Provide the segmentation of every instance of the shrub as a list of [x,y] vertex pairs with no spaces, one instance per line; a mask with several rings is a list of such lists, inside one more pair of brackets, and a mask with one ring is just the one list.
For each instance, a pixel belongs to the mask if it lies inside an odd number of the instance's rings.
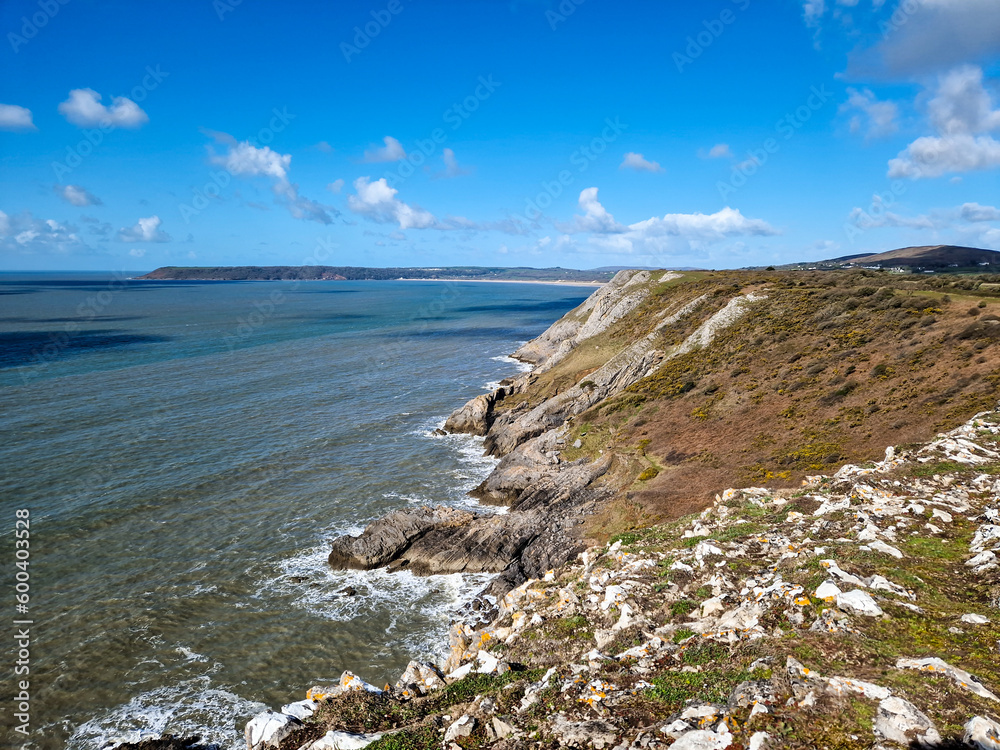
[[652,479],[656,477],[660,472],[659,468],[653,467],[648,467],[641,472],[637,478],[641,481],[647,481]]

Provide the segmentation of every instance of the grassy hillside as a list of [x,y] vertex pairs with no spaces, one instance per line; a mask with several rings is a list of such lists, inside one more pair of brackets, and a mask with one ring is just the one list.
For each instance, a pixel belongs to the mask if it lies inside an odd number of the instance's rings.
[[593,524],[597,538],[660,520],[675,518],[705,505],[717,492],[736,483],[796,487],[806,475],[827,471],[845,462],[862,462],[881,458],[886,446],[920,442],[959,424],[978,411],[995,406],[1000,395],[997,348],[1000,337],[1000,290],[990,278],[932,277],[857,271],[841,272],[693,272],[656,286],[643,304],[605,332],[582,344],[554,368],[537,376],[529,390],[502,403],[501,409],[515,408],[521,400],[536,402],[581,381],[618,351],[654,329],[664,310],[703,297],[695,313],[660,331],[656,346],[665,350],[679,343],[736,295],[752,292],[766,296],[733,326],[718,333],[713,343],[667,361],[657,372],[571,420],[563,456],[567,460],[609,452],[615,455],[615,477],[629,488]]

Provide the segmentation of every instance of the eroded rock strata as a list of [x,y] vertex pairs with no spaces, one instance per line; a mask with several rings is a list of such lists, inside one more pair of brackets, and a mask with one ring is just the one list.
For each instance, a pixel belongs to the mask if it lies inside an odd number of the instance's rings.
[[888,449],[883,460],[808,477],[798,489],[726,489],[708,509],[675,522],[627,533],[511,589],[499,601],[495,619],[477,626],[457,622],[450,635],[450,658],[442,665],[412,662],[395,685],[378,688],[347,672],[336,685],[312,687],[304,700],[258,716],[247,726],[248,750],[276,747],[309,750],[415,748],[603,748],[610,750],[700,749],[973,747],[988,750],[1000,749],[1000,411],[983,413],[925,445],[904,450]]

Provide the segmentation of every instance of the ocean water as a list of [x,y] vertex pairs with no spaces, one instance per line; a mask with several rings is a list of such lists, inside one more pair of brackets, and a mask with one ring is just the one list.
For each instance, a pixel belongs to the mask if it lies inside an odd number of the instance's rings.
[[[395,680],[411,656],[440,656],[451,617],[487,580],[480,576],[415,577],[407,573],[333,572],[324,564],[329,541],[393,509],[432,503],[475,506],[465,494],[493,468],[476,437],[433,435],[450,411],[520,367],[506,355],[584,299],[589,288],[542,285],[433,282],[141,282],[109,274],[0,274],[0,473],[8,619],[31,618],[30,676],[31,734],[26,742],[12,730],[14,644],[7,638],[5,680],[0,690],[5,735],[14,746],[89,750],[160,733],[197,734],[223,748],[242,748],[242,726],[255,712],[301,698],[308,687],[335,681],[346,668],[377,684]],[[14,510],[31,510],[30,602],[27,615],[14,612]]]

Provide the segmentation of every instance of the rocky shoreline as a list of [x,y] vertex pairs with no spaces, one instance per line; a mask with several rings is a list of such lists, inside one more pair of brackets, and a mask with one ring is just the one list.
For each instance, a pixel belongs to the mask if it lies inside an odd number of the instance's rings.
[[494,391],[474,398],[450,415],[442,428],[446,432],[483,436],[486,453],[501,459],[494,471],[471,494],[485,504],[507,506],[509,513],[488,516],[442,508],[396,511],[370,525],[360,536],[335,539],[329,561],[335,569],[407,568],[420,575],[469,572],[498,574],[479,602],[484,608],[530,578],[570,562],[588,546],[582,527],[599,506],[621,490],[625,479],[612,472],[613,456],[567,461],[560,456],[566,446],[567,424],[576,416],[656,371],[663,362],[710,341],[714,330],[733,323],[755,298],[751,295],[738,297],[671,352],[655,348],[655,332],[697,309],[700,299],[664,311],[656,329],[602,364],[583,381],[537,403],[527,398],[512,408],[500,411],[512,397],[529,393],[539,374],[551,369],[583,343],[601,334],[632,312],[647,298],[653,285],[680,277],[673,272],[622,271],[573,311],[511,356],[534,366],[532,371],[502,382]]
[[347,672],[336,685],[312,687],[303,700],[257,716],[246,727],[248,749],[345,750],[349,748],[604,748],[608,750],[812,747],[970,747],[999,750],[1000,740],[1000,412],[984,413],[924,446],[900,452],[889,447],[884,460],[864,466],[844,465],[835,474],[811,476],[800,490],[730,489],[699,515],[625,535],[608,544],[587,549],[570,563],[519,584],[499,600],[496,618],[479,628],[457,622],[451,633],[451,655],[444,666],[412,662],[395,685],[378,688]]
[[[636,482],[636,462],[612,450],[580,451],[587,428],[574,420],[684,356],[705,348],[769,296],[766,288],[747,287],[720,300],[707,294],[678,295],[655,310],[643,330],[569,379],[540,383],[576,350],[597,351],[617,324],[635,314],[655,289],[677,278],[670,272],[625,271],[513,355],[535,368],[470,401],[447,418],[443,431],[478,435],[499,464],[473,494],[483,503],[506,506],[507,513],[487,515],[439,506],[397,511],[333,542],[328,562],[336,569],[407,569],[417,574],[492,573],[496,577],[450,634],[450,656],[445,664],[411,663],[395,685],[379,688],[346,671],[337,685],[313,686],[300,701],[258,715],[246,727],[247,750],[334,750],[589,748],[613,750],[808,747],[971,747],[1000,749],[1000,411],[984,412],[924,445],[887,449],[883,461],[809,476],[799,487],[728,489],[706,509],[677,521],[628,531],[602,545],[588,536],[587,521]],[[154,750],[198,747],[197,739],[164,738],[163,743],[126,746]]]

